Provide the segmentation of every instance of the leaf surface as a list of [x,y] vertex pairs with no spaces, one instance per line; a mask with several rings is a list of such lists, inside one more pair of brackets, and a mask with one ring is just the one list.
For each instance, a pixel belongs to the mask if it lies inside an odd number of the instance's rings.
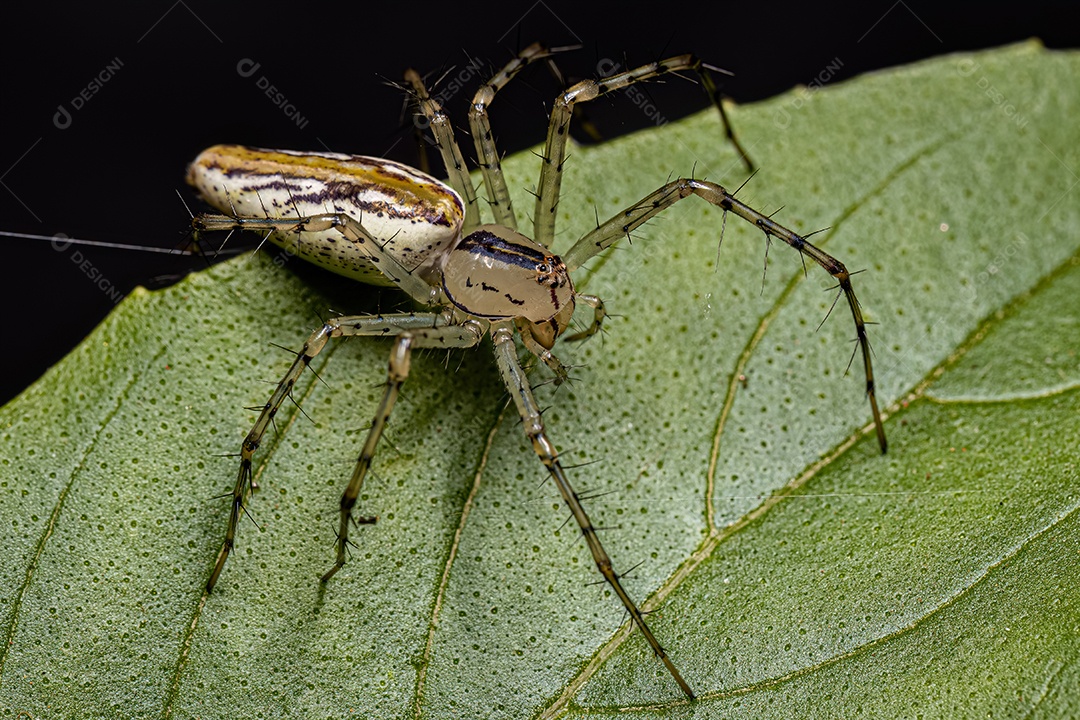
[[[634,595],[654,610],[650,623],[701,698],[688,705],[605,587],[506,402],[488,350],[418,356],[359,504],[381,521],[359,529],[350,563],[324,588],[316,580],[331,565],[338,501],[382,389],[388,345],[359,339],[328,348],[294,393],[304,412],[286,406],[257,456],[259,489],[215,593],[202,593],[226,527],[225,491],[234,482],[237,450],[255,415],[292,358],[266,343],[297,347],[328,308],[355,313],[389,305],[319,274],[279,269],[273,252],[220,265],[161,292],[136,291],[78,349],[0,413],[0,541],[0,717],[374,717],[582,717],[623,711],[639,717],[996,715],[1054,717],[1080,713],[1080,598],[1077,447],[1080,442],[1080,252],[1078,56],[1026,44],[988,53],[949,57],[732,110],[733,121],[761,169],[738,196],[802,233],[847,264],[870,321],[879,396],[889,412],[890,454],[878,454],[857,369],[845,375],[854,330],[842,306],[816,331],[834,298],[829,277],[777,242],[766,255],[761,232],[691,197],[579,272],[577,289],[600,295],[614,314],[601,339],[555,346],[576,382],[538,387],[546,424],[591,512],[611,555]],[[574,148],[560,204],[558,250],[616,212],[681,172],[737,186],[744,179],[712,113],[707,113],[593,148]],[[511,188],[532,187],[537,159],[528,152],[506,161]]]

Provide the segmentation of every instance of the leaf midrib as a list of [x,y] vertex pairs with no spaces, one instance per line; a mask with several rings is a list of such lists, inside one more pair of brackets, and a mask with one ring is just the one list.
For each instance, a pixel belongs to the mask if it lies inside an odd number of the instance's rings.
[[[745,687],[702,694],[698,700],[730,698],[779,685],[862,653],[910,632],[966,596],[1036,540],[1075,514],[1080,508],[1079,501],[1046,524],[1032,532],[985,568],[974,580],[908,625],[837,655],[778,677],[765,680]],[[957,365],[970,350],[979,345],[994,328],[1008,322],[1016,313],[1018,307],[1024,305],[1074,267],[1080,259],[1080,253],[1074,253],[1024,291],[1018,293],[1002,307],[988,311],[982,323],[945,359],[929,371],[910,393],[887,408],[885,417],[902,416],[911,413],[921,402],[938,403],[936,399],[928,396],[927,391],[949,368]],[[725,540],[761,518],[770,510],[842,456],[861,439],[873,433],[871,424],[848,437],[828,455],[809,467],[803,474],[769,496],[767,500],[705,541],[691,559],[701,557],[689,569],[685,562],[669,581],[643,603],[643,609],[653,609]],[[576,689],[574,694],[565,693],[541,714],[540,718],[554,718],[563,712],[576,692],[600,667],[595,658],[606,660],[631,633],[632,628],[624,624],[586,667],[567,687]],[[626,706],[615,708],[620,714],[673,708],[685,705],[689,702],[682,698],[666,703],[643,706]],[[1047,396],[1064,394],[1079,389],[1079,384],[1069,390]]]
[[[1080,511],[1080,500],[1052,520],[1037,529],[985,567],[979,575],[967,580],[963,588],[905,626],[855,647],[845,652],[797,669],[778,677],[768,679],[739,688],[702,694],[697,701],[721,700],[749,694],[757,691],[774,688],[855,657],[871,652],[876,648],[913,632],[963,599],[993,578],[997,572],[1006,568],[1015,559],[1030,548],[1033,543],[1075,515]],[[670,709],[688,704],[684,698],[667,703],[616,708],[620,714]],[[586,707],[584,713],[593,714]],[[604,715],[612,708],[604,708]]]
[[[873,425],[864,427],[842,441],[821,459],[807,466],[792,480],[763,502],[723,528],[716,528],[713,498],[715,487],[715,474],[720,454],[721,441],[736,395],[740,374],[744,371],[772,322],[786,306],[787,302],[807,275],[795,273],[762,317],[736,361],[715,427],[708,464],[705,494],[706,537],[666,581],[641,603],[643,610],[647,612],[656,608],[702,563],[709,558],[719,545],[765,514],[778,502],[840,457],[863,436],[872,431]],[[897,164],[863,195],[844,208],[824,233],[818,247],[825,247],[855,213],[884,192],[920,161],[931,156],[964,135],[963,129],[947,133],[922,147]],[[624,622],[620,627],[575,677],[567,684],[565,692],[541,713],[540,717],[549,718],[559,714],[584,684],[632,633],[633,627]],[[897,405],[892,405],[883,414],[883,421],[896,411]],[[586,276],[586,281],[603,266],[599,264]],[[601,259],[606,262],[614,247]]]

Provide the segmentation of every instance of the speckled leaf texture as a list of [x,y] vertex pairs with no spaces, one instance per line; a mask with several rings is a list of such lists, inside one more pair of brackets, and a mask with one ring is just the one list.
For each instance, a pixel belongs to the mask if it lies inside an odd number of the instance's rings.
[[[274,251],[217,266],[160,292],[135,291],[77,350],[0,413],[0,718],[395,718],[1060,717],[1080,715],[1080,360],[1080,55],[1028,45],[949,57],[731,110],[732,120],[761,169],[738,196],[802,233],[848,264],[868,320],[891,449],[883,457],[872,436],[858,362],[846,373],[855,333],[843,304],[818,328],[835,297],[830,277],[777,241],[766,256],[763,235],[742,221],[724,214],[696,198],[685,200],[577,274],[578,289],[601,295],[614,315],[601,338],[555,346],[576,380],[556,390],[543,367],[533,372],[546,423],[614,558],[629,587],[700,699],[687,703],[604,584],[507,403],[487,344],[468,352],[418,354],[359,507],[381,521],[358,529],[350,562],[325,588],[316,581],[332,562],[338,501],[380,394],[389,350],[384,340],[340,341],[320,356],[295,393],[258,454],[258,490],[215,593],[203,593],[224,533],[238,445],[292,357],[268,344],[297,348],[321,316],[368,292],[276,266]],[[746,178],[713,113],[707,113],[570,154],[556,250],[679,173],[739,186]],[[538,160],[528,152],[506,161],[518,208],[528,208]]]

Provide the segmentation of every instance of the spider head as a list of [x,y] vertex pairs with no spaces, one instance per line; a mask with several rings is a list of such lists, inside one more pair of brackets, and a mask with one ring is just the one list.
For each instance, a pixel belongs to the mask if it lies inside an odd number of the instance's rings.
[[549,349],[568,325],[574,309],[574,288],[566,267],[562,260],[546,248],[512,229],[497,225],[482,225],[461,240],[448,256],[442,268],[442,284],[445,295],[458,308],[472,315],[488,319],[513,319],[518,322],[530,324],[536,339]]

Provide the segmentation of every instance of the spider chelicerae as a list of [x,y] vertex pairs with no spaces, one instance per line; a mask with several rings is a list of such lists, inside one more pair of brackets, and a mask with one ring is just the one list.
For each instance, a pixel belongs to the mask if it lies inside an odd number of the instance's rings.
[[[683,692],[692,699],[694,695],[624,587],[560,461],[519,358],[517,340],[551,370],[557,383],[567,380],[568,368],[551,352],[557,339],[582,340],[596,334],[607,314],[601,298],[576,292],[570,275],[582,265],[682,199],[697,196],[757,226],[768,237],[782,240],[834,276],[852,314],[866,375],[866,390],[882,452],[887,446],[876,399],[867,330],[845,265],[745,203],[717,183],[691,178],[674,179],[597,226],[559,256],[550,251],[574,105],[670,72],[694,72],[720,112],[729,138],[737,145],[707,66],[690,54],[669,58],[597,80],[585,80],[560,93],[554,103],[541,162],[531,238],[520,234],[491,130],[488,109],[497,94],[522,68],[553,53],[537,43],[523,50],[475,93],[468,120],[495,223],[481,224],[478,197],[448,119],[416,71],[406,72],[407,87],[431,130],[448,175],[448,184],[407,166],[384,159],[328,153],[308,153],[221,145],[204,150],[190,166],[188,180],[206,200],[227,215],[199,215],[193,221],[196,232],[215,230],[255,230],[300,256],[335,272],[372,284],[395,285],[426,311],[333,318],[312,333],[264,406],[242,445],[226,536],[207,588],[213,588],[234,545],[238,526],[252,487],[252,460],[267,429],[304,370],[332,338],[355,336],[388,337],[391,341],[388,380],[351,478],[341,498],[335,563],[321,578],[325,583],[345,564],[351,525],[376,522],[374,518],[352,515],[358,495],[417,348],[468,348],[491,338],[499,373],[520,415],[524,432],[579,526],[598,569]],[[582,332],[565,334],[578,302],[592,310],[592,321]]]

